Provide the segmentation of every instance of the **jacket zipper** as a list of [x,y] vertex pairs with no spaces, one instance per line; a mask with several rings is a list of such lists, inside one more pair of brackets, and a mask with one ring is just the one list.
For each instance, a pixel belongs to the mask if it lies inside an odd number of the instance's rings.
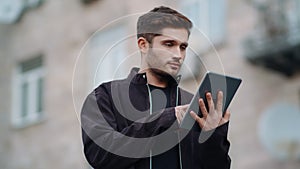
[[[153,111],[152,106],[152,97],[150,88],[148,82],[146,85],[148,90],[149,100],[150,108],[149,106],[150,111],[150,115],[152,115]],[[181,148],[180,142],[178,143],[179,151],[179,155],[180,169],[183,169],[182,166]],[[179,90],[178,86],[176,86],[176,106],[178,106],[178,98]],[[150,169],[152,169],[152,151],[150,148]],[[177,134],[178,138],[178,141],[180,141],[180,139],[179,130]]]
[[[178,141],[179,155],[180,169],[183,169],[182,164],[181,148],[180,140],[180,136],[179,129],[177,134],[178,136]],[[177,85],[176,88],[176,105],[177,107],[179,103],[178,102],[179,89]]]
[[[152,113],[153,109],[152,111],[152,97],[150,88],[148,83],[146,84],[147,86],[149,98],[150,109],[149,107],[150,111],[150,115],[152,115],[153,111]],[[150,156],[149,154],[150,158],[150,169],[152,169],[152,151],[150,148]]]

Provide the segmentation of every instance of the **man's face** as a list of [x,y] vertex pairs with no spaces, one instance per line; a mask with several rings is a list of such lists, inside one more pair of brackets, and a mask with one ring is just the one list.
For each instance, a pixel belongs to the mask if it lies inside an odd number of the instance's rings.
[[147,62],[148,67],[154,70],[156,70],[156,73],[163,72],[168,74],[174,77],[175,76],[177,75],[180,69],[186,55],[186,50],[188,45],[187,40],[188,42],[188,33],[186,29],[165,28],[161,31],[162,35],[154,37],[151,44],[150,45],[148,52],[146,55],[145,61]]

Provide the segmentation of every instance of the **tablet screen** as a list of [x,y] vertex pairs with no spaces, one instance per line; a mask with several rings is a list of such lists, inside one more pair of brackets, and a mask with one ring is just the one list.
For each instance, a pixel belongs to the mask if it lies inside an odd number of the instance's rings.
[[215,105],[218,91],[222,91],[223,93],[223,114],[224,114],[229,105],[233,98],[237,90],[240,85],[242,80],[238,78],[227,76],[224,75],[211,72],[207,72],[204,77],[197,91],[194,96],[184,117],[180,125],[180,128],[191,129],[195,122],[195,121],[191,116],[189,112],[193,110],[195,112],[202,118],[202,114],[199,107],[198,101],[201,97],[203,99],[207,108],[208,108],[208,104],[205,95],[207,92],[211,92]]

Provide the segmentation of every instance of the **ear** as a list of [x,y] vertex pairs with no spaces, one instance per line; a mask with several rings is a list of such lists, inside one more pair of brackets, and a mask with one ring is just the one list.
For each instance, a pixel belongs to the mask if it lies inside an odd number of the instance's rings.
[[139,37],[137,41],[138,45],[138,46],[142,54],[143,53],[144,54],[148,52],[149,47],[149,43],[144,37],[140,37],[140,39]]

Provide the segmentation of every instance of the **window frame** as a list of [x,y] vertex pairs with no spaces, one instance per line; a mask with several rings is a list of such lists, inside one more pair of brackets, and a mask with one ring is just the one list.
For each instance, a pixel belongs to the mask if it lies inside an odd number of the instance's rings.
[[[214,45],[218,45],[223,43],[225,41],[226,37],[226,30],[227,32],[226,24],[227,0],[193,0],[189,1],[182,1],[181,4],[181,11],[191,19],[194,24],[194,29],[200,29],[201,32],[205,33],[205,34]],[[214,7],[218,7],[217,10],[212,10],[215,8]],[[198,13],[196,14],[192,12],[198,11]],[[216,4],[221,4],[218,6],[216,6]],[[218,25],[215,24],[217,23]]]
[[[31,125],[36,124],[45,120],[45,114],[44,103],[45,99],[44,95],[45,83],[44,85],[45,77],[45,73],[44,69],[43,62],[39,66],[27,71],[23,72],[21,66],[22,62],[17,64],[17,68],[13,72],[13,83],[12,92],[13,94],[11,124],[12,122],[13,127],[18,128],[24,128]],[[22,109],[23,100],[22,87],[23,83],[28,85],[27,98],[27,103],[25,103],[27,107],[27,112],[24,117],[24,112]],[[41,87],[43,89],[40,89],[38,84],[40,80],[42,80]],[[40,95],[39,91],[43,91]],[[41,103],[41,111],[39,111],[40,107]],[[40,101],[39,97],[42,97]]]
[[[90,68],[90,78],[92,82],[89,86],[90,88],[94,89],[100,84],[107,81],[113,80],[112,76],[115,78],[126,77],[128,72],[125,74],[117,74],[120,72],[124,72],[122,68],[117,67],[118,71],[116,73],[115,67],[106,63],[112,63],[110,64],[116,63],[121,64],[124,60],[128,51],[127,50],[127,43],[122,42],[126,36],[126,29],[125,25],[121,24],[117,24],[97,32],[91,39],[89,46],[89,56],[90,62],[89,60]],[[108,57],[113,54],[114,58]],[[117,47],[117,52],[113,48]],[[104,70],[109,72],[104,73]]]

